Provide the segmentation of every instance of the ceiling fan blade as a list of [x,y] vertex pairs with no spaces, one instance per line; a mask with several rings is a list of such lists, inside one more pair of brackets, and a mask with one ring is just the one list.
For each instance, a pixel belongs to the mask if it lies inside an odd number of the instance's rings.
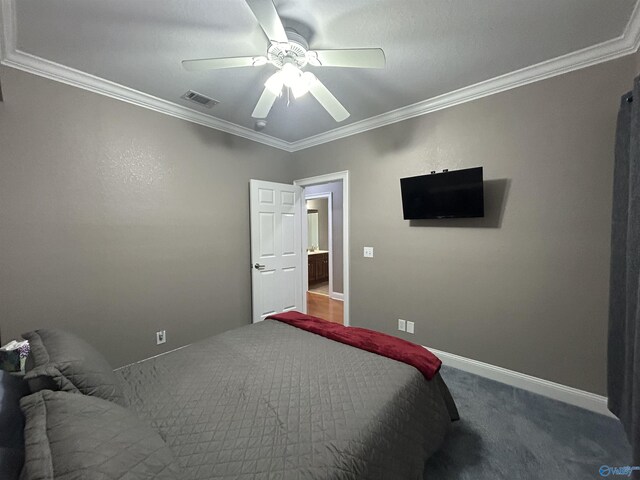
[[273,3],[272,0],[246,0],[246,2],[261,26],[269,40],[281,43],[288,43],[288,39],[281,20]]
[[[382,68],[386,65],[385,55],[382,49],[376,48],[366,48],[362,49],[348,49],[326,50],[316,50],[308,53],[317,58],[318,66],[341,67],[364,68]],[[310,63],[317,64],[311,60]]]
[[256,56],[258,57],[236,57],[218,58],[200,59],[186,60],[182,61],[183,68],[189,71],[198,71],[216,69],[221,69],[259,65],[263,65],[267,62],[265,57]]
[[261,119],[267,117],[274,103],[278,96],[272,92],[267,88],[265,88],[252,113],[252,117]]
[[337,122],[341,122],[350,116],[349,112],[344,107],[333,95],[319,79],[315,78],[314,81],[310,82],[309,91],[327,111]]

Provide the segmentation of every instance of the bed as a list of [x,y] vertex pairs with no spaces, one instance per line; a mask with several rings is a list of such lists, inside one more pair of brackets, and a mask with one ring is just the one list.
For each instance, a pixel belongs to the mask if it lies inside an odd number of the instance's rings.
[[[24,334],[31,347],[25,380],[33,394],[20,393],[20,408],[24,416],[24,466],[20,480],[171,479],[422,479],[426,459],[439,448],[452,420],[458,419],[456,407],[438,371],[439,361],[429,353],[426,357],[438,364],[430,371],[344,344],[304,330],[308,318],[297,319],[298,327],[272,319],[232,330],[153,358],[113,371],[99,352],[79,338],[67,332],[43,329]],[[404,342],[375,332],[363,332],[379,340],[361,348],[378,348],[386,342]],[[408,343],[402,354],[414,349],[409,362],[416,363],[415,357],[423,357],[424,349]],[[352,336],[362,329],[338,327]]]
[[161,356],[118,370],[129,406],[158,430],[176,456],[180,465],[191,479],[248,479],[263,478],[302,479],[421,479],[425,461],[441,444],[451,422],[458,415],[448,390],[439,374],[428,382],[419,371],[409,365],[330,340],[273,320],[266,321],[233,330]]

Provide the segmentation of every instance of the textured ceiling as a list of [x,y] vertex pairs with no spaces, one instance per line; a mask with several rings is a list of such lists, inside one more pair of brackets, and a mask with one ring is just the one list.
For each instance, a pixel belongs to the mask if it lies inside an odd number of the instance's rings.
[[[312,49],[382,47],[388,62],[383,70],[309,67],[349,110],[352,116],[338,125],[310,95],[297,100],[278,99],[268,118],[268,124],[263,133],[288,142],[294,142],[575,51],[622,35],[635,5],[635,0],[352,0],[346,1],[274,0],[283,22],[306,36]],[[263,55],[269,43],[244,0],[207,1],[203,0],[107,0],[20,0],[15,2],[16,48],[22,51],[248,128],[254,128],[251,113],[267,79],[275,69],[272,65],[205,72],[186,72],[179,61],[192,58]],[[210,111],[180,98],[189,88],[221,101]]]

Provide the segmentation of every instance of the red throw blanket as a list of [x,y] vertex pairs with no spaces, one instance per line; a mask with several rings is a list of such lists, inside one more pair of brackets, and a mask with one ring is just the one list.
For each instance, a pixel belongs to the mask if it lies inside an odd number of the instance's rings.
[[427,380],[431,380],[438,372],[442,363],[438,358],[424,347],[386,334],[363,328],[353,327],[348,327],[294,311],[267,316],[267,319],[277,320],[322,336],[327,338],[396,360],[403,362],[416,368],[422,373]]

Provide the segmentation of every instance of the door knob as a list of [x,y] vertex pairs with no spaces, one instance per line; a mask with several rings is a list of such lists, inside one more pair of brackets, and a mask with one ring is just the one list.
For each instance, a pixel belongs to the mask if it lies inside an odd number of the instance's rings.
[[263,265],[258,263],[257,262],[254,266],[255,269],[260,270],[261,270],[265,269],[265,265]]

